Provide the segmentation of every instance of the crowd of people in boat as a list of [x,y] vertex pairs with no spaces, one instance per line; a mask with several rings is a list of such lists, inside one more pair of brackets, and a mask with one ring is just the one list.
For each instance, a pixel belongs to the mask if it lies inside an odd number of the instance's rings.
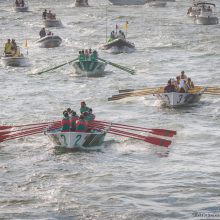
[[46,20],[47,19],[51,19],[55,20],[56,18],[56,14],[52,13],[50,9],[48,13],[47,10],[48,9],[45,9],[42,14],[42,18]]
[[199,13],[202,11],[205,12],[212,12],[212,8],[209,6],[203,5],[199,6],[196,4],[194,4],[194,6],[189,8],[187,14],[189,15],[191,12],[196,11]]
[[24,0],[16,0],[15,2],[15,6],[18,7],[24,7],[25,5],[25,4]]
[[16,57],[23,56],[20,52],[19,47],[18,47],[16,42],[15,39],[8,39],[4,46],[4,52],[5,56],[10,57]]
[[47,29],[47,32],[45,28],[42,28],[39,33],[41,39],[42,38],[46,36],[51,36],[54,34],[52,32],[48,30]]
[[83,50],[79,51],[79,60],[80,62],[87,61],[97,61],[98,55],[97,51],[95,50],[89,49],[85,49],[87,50]]
[[183,93],[187,93],[188,91],[189,90],[194,88],[194,84],[192,80],[190,80],[192,79],[186,76],[184,70],[183,72],[182,70],[181,75],[177,76],[176,79],[172,79],[168,80],[167,86],[164,88],[164,92],[166,93],[175,92]]
[[119,32],[113,30],[110,35],[110,37],[108,41],[109,42],[113,41],[114,40],[119,38],[125,40],[126,38],[125,33],[121,30],[119,30]]
[[71,131],[78,132],[88,132],[89,128],[89,124],[90,124],[94,121],[95,117],[96,116],[92,113],[92,109],[88,107],[84,101],[81,102],[80,112],[80,116],[73,110],[70,109],[72,108],[69,108],[63,112],[63,118],[61,123],[62,127],[62,132],[67,132]]

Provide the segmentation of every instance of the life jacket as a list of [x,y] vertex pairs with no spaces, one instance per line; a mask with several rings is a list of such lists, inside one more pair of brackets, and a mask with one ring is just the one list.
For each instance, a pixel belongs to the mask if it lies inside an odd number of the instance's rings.
[[82,61],[85,61],[85,55],[84,54],[80,54],[79,59],[80,63]]
[[62,127],[62,131],[65,132],[69,132],[70,128],[70,121],[68,117],[64,117],[61,122]]
[[5,53],[11,53],[12,51],[12,44],[10,43],[6,43],[5,46]]
[[89,114],[86,118],[86,120],[90,123],[95,119],[95,115],[93,114]]
[[70,127],[72,131],[75,131],[76,127],[76,121],[80,118],[77,116],[74,116],[70,117],[69,121],[70,119]]
[[88,122],[84,120],[78,120],[76,123],[76,132],[86,132],[88,129]]

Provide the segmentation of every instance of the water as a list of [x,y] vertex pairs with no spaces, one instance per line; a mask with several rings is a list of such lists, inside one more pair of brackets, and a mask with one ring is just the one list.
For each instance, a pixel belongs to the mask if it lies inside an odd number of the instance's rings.
[[[47,137],[42,135],[1,143],[0,147],[0,219],[152,219],[205,219],[196,214],[219,214],[220,178],[219,168],[220,100],[218,96],[204,96],[197,106],[175,110],[161,107],[154,97],[141,97],[115,102],[107,102],[107,98],[116,93],[118,89],[160,86],[166,83],[169,78],[178,75],[182,69],[191,77],[196,85],[218,86],[220,82],[219,73],[220,62],[219,25],[209,26],[194,25],[192,20],[186,16],[187,9],[191,4],[190,0],[169,2],[167,8],[150,8],[146,6],[137,6],[123,7],[109,6],[107,11],[108,17],[108,31],[114,28],[116,23],[121,27],[127,19],[129,23],[128,39],[137,45],[135,53],[114,55],[99,50],[100,57],[136,69],[138,73],[133,76],[107,65],[106,76],[101,78],[85,78],[75,77],[71,66],[67,66],[52,72],[36,75],[38,71],[66,62],[75,58],[80,49],[91,47],[97,49],[105,40],[106,16],[105,6],[108,2],[95,0],[90,2],[91,8],[73,8],[73,0],[53,1],[49,0],[41,1],[33,0],[29,2],[31,13],[16,13],[11,10],[11,1],[0,1],[0,24],[1,30],[0,39],[2,47],[7,38],[14,38],[21,46],[27,38],[29,45],[29,57],[31,66],[26,68],[0,68],[0,122],[23,124],[32,121],[36,122],[60,118],[63,110],[68,107],[78,109],[81,101],[85,100],[93,109],[98,119],[150,127],[159,127],[177,130],[178,134],[168,150],[153,146],[148,143],[116,136],[108,135],[101,151],[65,153],[55,150]],[[38,48],[34,43],[42,26],[41,13],[45,8],[51,9],[60,17],[65,28],[50,28],[53,32],[63,38],[62,47],[51,49]],[[220,4],[216,0],[217,7],[220,11]]]

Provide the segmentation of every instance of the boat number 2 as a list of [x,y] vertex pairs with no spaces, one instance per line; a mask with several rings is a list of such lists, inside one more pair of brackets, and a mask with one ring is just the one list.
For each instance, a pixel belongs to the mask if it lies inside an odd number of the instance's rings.
[[183,95],[180,95],[179,97],[179,101],[176,102],[179,103],[180,103],[183,97]]
[[83,136],[79,134],[79,135],[76,136],[75,146],[76,145],[77,145],[81,138]]
[[67,144],[65,135],[64,135],[59,136],[63,139],[65,147],[66,145],[67,147]]

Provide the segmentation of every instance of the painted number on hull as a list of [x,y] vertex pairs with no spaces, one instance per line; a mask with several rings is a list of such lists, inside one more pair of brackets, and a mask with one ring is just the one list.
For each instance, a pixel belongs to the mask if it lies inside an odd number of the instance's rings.
[[182,101],[183,95],[180,95],[179,97],[179,101],[177,101],[178,104]]
[[67,147],[67,144],[65,135],[64,135],[59,136],[63,139],[65,147],[66,145]]
[[83,136],[79,134],[79,135],[76,136],[75,146],[76,145],[77,145],[81,138]]

